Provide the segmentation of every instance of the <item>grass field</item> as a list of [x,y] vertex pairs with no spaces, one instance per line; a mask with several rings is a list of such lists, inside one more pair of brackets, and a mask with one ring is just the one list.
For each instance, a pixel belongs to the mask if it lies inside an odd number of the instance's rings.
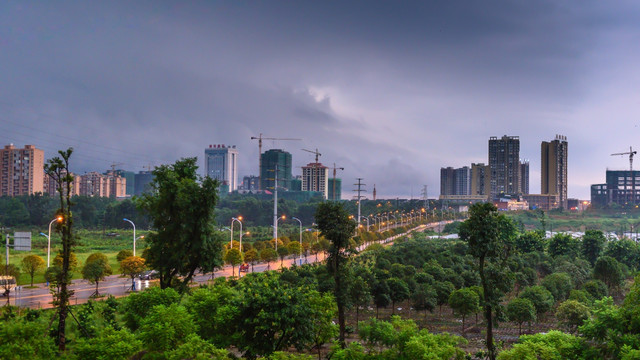
[[[552,211],[545,213],[546,221],[546,230],[561,231],[578,231],[582,232],[586,230],[595,229],[607,232],[635,232],[640,230],[640,211],[615,212],[611,211],[560,212]],[[507,216],[511,217],[517,223],[522,224],[527,230],[542,229],[540,214],[533,211],[519,211],[517,212],[508,212]]]
[[[99,252],[105,254],[109,260],[110,265],[114,274],[119,274],[119,265],[116,258],[119,251],[125,249],[132,249],[133,235],[132,229],[128,231],[116,230],[98,231],[80,230],[76,232],[77,237],[76,244],[73,248],[78,260],[78,267],[73,274],[73,279],[77,279],[82,278],[80,271],[87,257],[93,253]],[[47,238],[33,231],[32,236],[32,251],[20,251],[10,250],[9,262],[20,267],[22,259],[28,255],[34,254],[43,258],[46,264],[47,256]],[[59,234],[53,234],[51,245],[51,264],[61,248]],[[28,273],[21,273],[17,283],[20,285],[29,285],[31,281]],[[146,245],[144,239],[138,239],[136,245],[137,251],[136,255],[140,256]],[[44,275],[44,269],[34,275],[34,283],[41,283],[45,282]],[[143,231],[136,232],[137,237],[147,233]],[[5,263],[4,251],[2,254],[2,264]],[[117,236],[106,236],[110,233],[117,233]]]

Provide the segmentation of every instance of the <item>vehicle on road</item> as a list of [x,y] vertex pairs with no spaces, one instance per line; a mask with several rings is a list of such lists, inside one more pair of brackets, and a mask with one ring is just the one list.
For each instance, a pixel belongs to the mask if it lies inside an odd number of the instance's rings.
[[159,272],[156,270],[148,270],[139,275],[139,278],[142,280],[150,280],[154,279],[159,278]]
[[11,276],[0,276],[0,291],[2,291],[2,295],[5,296],[9,295],[10,292],[14,291],[14,290],[16,286],[16,281],[15,277]]
[[240,265],[239,270],[241,272],[248,272],[249,270],[249,264],[245,263],[244,263]]

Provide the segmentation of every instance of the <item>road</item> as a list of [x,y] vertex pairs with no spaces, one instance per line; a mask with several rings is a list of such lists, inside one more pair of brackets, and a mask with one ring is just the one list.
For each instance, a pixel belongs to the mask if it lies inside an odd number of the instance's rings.
[[[48,286],[44,284],[35,284],[35,288],[27,289],[23,286],[20,291],[13,291],[9,298],[10,304],[35,309],[52,308],[52,296]],[[131,291],[131,278],[113,275],[99,283],[99,291],[101,295],[112,295],[116,297],[127,296]],[[70,289],[74,291],[74,295],[71,299],[71,304],[79,304],[87,302],[96,289],[95,284],[91,284],[85,280],[76,279],[72,281]],[[231,266],[225,266],[213,274],[196,274],[193,279],[194,285],[206,283],[213,278],[233,276]],[[386,245],[392,244],[395,239],[415,231],[422,231],[429,228],[439,231],[451,220],[417,226],[406,233],[393,236],[380,242]],[[264,263],[255,264],[253,272],[262,272],[268,270],[274,270],[282,268],[279,260],[268,264]],[[317,258],[313,255],[302,258],[302,263],[313,263],[317,261],[324,261],[325,253],[320,253]],[[300,259],[285,259],[282,263],[282,267],[290,267],[293,263],[300,264]],[[152,284],[148,281],[142,281],[136,284],[137,289],[144,288]],[[7,301],[7,298],[0,297],[0,304]],[[235,275],[239,274],[236,266]],[[241,277],[246,273],[240,273]]]

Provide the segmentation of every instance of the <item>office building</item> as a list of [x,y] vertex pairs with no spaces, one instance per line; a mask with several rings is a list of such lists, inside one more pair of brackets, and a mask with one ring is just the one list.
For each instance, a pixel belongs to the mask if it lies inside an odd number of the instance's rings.
[[567,137],[557,134],[555,140],[541,143],[541,194],[549,194],[558,195],[560,206],[564,209],[568,208],[567,200],[568,198],[567,192],[568,178],[568,146]]
[[228,193],[237,190],[238,186],[237,160],[238,152],[235,145],[230,146],[218,144],[216,145],[209,145],[209,148],[205,149],[205,176],[218,180],[222,184],[228,185]]
[[488,153],[489,157],[490,179],[490,197],[493,199],[506,195],[510,195],[515,196],[519,194],[521,189],[520,178],[520,142],[518,136],[505,136],[501,138],[495,137],[490,137]]
[[331,200],[341,200],[341,187],[342,183],[340,178],[329,178],[328,181],[328,199]]
[[292,169],[292,157],[290,153],[280,149],[271,149],[261,154],[261,161],[262,167],[260,177],[262,191],[263,190],[274,191],[275,174],[274,172],[277,165],[277,170],[278,186],[279,190],[283,189],[287,190],[291,189]]
[[488,196],[490,193],[490,171],[489,166],[482,163],[471,163],[471,186],[470,195],[481,195]]
[[591,204],[598,208],[607,207],[615,204],[622,207],[632,207],[636,204],[640,203],[640,171],[634,170],[632,175],[628,170],[606,170],[606,183],[602,184],[597,184],[591,185]]
[[324,199],[328,199],[328,167],[327,167],[320,163],[310,163],[302,167],[302,191],[313,191],[322,193]]
[[529,194],[529,162],[528,160],[524,160],[520,162],[520,193],[523,194]]
[[559,200],[559,196],[556,194],[526,194],[522,197],[528,204],[530,209],[538,209],[546,211],[559,208],[560,204]]
[[440,195],[455,195],[455,169],[452,167],[447,167],[445,168],[441,168],[440,181]]
[[0,150],[0,196],[15,196],[26,195],[43,192],[44,188],[43,184],[44,174],[44,151],[36,148],[34,145],[27,145],[23,148],[16,148],[12,143]]
[[152,171],[141,171],[134,176],[134,195],[139,196],[151,190],[151,184],[153,180],[153,175]]
[[118,169],[120,170],[115,170],[116,175],[122,177],[126,179],[126,184],[125,195],[130,197],[134,195],[135,187],[135,173],[131,171],[129,171]]
[[243,179],[241,186],[243,191],[255,191],[259,190],[259,179],[258,177],[253,175],[248,175],[250,176],[244,176]]

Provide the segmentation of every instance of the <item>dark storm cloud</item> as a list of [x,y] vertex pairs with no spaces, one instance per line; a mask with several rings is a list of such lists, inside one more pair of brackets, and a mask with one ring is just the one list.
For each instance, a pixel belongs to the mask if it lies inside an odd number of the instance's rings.
[[[265,148],[284,148],[293,153],[295,167],[314,160],[303,148],[319,148],[324,164],[344,166],[344,184],[362,176],[369,185],[376,183],[379,196],[405,196],[427,183],[433,196],[439,186],[439,168],[486,161],[488,136],[521,135],[522,157],[532,159],[532,191],[537,191],[540,142],[560,133],[569,136],[571,196],[588,197],[588,183],[601,181],[605,166],[620,164],[607,155],[620,150],[618,144],[633,144],[633,126],[637,113],[633,94],[637,94],[637,59],[638,21],[633,3],[604,4],[597,2],[566,3],[556,2],[427,2],[345,1],[341,2],[197,2],[5,3],[0,6],[0,142],[34,143],[51,155],[56,148],[76,146],[79,171],[105,170],[110,162],[121,162],[134,171],[149,163],[169,162],[183,156],[201,156],[207,144],[235,144],[240,148],[240,174],[256,174],[258,151],[252,136],[303,138],[301,142],[265,142]],[[619,137],[602,138],[602,119],[625,119],[608,123]]]

